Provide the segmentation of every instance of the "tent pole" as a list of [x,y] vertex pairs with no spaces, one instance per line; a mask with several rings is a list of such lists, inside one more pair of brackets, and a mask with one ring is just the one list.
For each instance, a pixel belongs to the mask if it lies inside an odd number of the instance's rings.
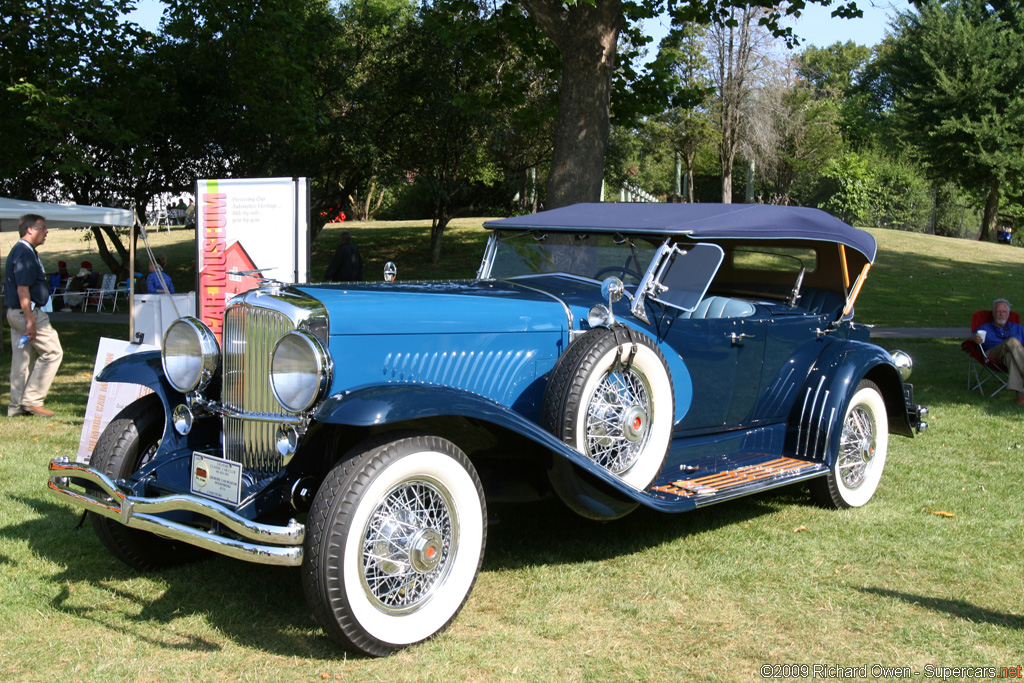
[[130,233],[128,287],[129,323],[129,342],[135,342],[134,316],[135,269],[135,255],[136,233],[139,222],[137,212]]

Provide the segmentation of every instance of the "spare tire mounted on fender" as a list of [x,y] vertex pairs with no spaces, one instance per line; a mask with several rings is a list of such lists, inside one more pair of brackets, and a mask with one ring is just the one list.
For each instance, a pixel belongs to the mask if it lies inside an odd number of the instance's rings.
[[[556,363],[545,391],[542,419],[546,429],[633,488],[642,490],[650,484],[661,470],[669,446],[674,415],[674,401],[671,377],[662,353],[649,337],[628,327],[616,326],[591,330],[574,341]],[[552,481],[558,494],[573,508],[589,517],[610,518],[621,516],[636,506],[614,515],[588,513],[578,509],[574,503],[580,491],[565,491],[565,468],[560,466],[556,457],[556,471]]]

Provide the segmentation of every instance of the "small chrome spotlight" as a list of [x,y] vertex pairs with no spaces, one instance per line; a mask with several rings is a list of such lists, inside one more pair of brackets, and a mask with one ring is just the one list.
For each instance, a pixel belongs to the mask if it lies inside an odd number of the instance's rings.
[[172,410],[172,421],[175,431],[183,436],[189,434],[193,425],[194,418],[192,413],[188,406],[184,404],[179,404]]

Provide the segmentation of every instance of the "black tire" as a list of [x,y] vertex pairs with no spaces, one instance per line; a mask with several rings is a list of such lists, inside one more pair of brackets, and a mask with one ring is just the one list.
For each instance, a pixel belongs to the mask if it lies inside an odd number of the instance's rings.
[[862,380],[850,400],[846,410],[839,438],[838,450],[828,474],[809,483],[811,495],[816,502],[824,507],[839,509],[862,506],[872,498],[879,485],[886,459],[889,433],[886,407],[878,386],[869,380]]
[[330,637],[348,650],[381,657],[444,632],[461,610],[475,583],[483,559],[487,527],[486,506],[481,482],[469,459],[452,443],[437,436],[411,435],[365,446],[333,468],[319,489],[308,516],[302,577],[303,590],[314,617]]
[[[108,424],[96,443],[90,465],[114,479],[127,479],[152,457],[156,450],[163,433],[164,423],[163,407],[157,395],[149,395],[127,406]],[[183,564],[205,556],[206,552],[190,544],[161,537],[151,533],[129,528],[114,520],[92,513],[92,525],[101,542],[114,556],[135,569],[149,571]]]
[[[636,490],[644,490],[660,472],[670,443],[674,414],[674,400],[671,376],[664,358],[657,346],[646,335],[621,326],[594,329],[575,340],[555,364],[545,391],[542,413],[543,427]],[[637,503],[556,456],[548,476],[557,494],[576,512],[592,519],[615,519],[635,509]]]

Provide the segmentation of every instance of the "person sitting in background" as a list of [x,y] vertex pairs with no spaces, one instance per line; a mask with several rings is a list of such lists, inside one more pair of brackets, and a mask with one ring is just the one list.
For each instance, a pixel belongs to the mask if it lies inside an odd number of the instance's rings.
[[1008,300],[1001,298],[993,302],[992,321],[982,325],[973,332],[973,341],[981,346],[988,357],[1006,367],[1008,372],[1008,388],[1016,392],[1018,405],[1024,405],[1024,379],[1021,374],[1024,369],[1024,326],[1018,323],[1009,322],[1010,304]]
[[94,288],[95,289],[100,287],[101,278],[100,274],[94,271],[90,261],[81,261],[81,268],[77,276],[80,279],[84,279],[84,289]]
[[[63,305],[62,312],[69,312],[74,308],[82,305],[85,299],[85,290],[91,287],[92,275],[91,271],[87,267],[82,267],[75,277],[70,278],[63,294]],[[83,262],[83,265],[88,262]]]
[[[175,292],[173,284],[169,275],[162,271],[166,265],[166,257],[157,257],[155,264],[152,260],[149,263],[149,274],[146,281],[147,287],[147,292],[153,294],[172,294]],[[167,287],[165,292],[164,284]]]

